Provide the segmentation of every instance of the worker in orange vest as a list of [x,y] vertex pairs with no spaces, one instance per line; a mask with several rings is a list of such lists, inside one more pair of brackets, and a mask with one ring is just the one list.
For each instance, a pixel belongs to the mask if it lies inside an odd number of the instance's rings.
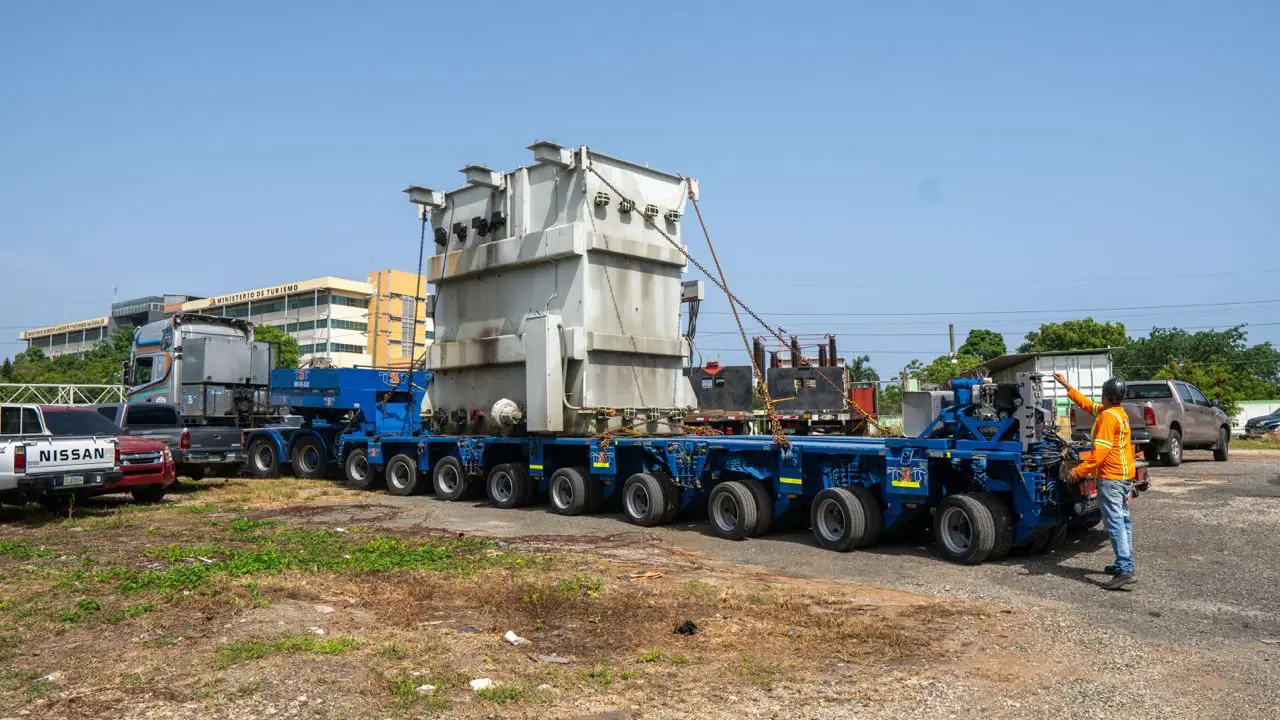
[[1113,576],[1103,587],[1109,590],[1118,590],[1137,582],[1133,558],[1133,543],[1130,504],[1137,472],[1135,455],[1128,415],[1121,405],[1127,390],[1125,382],[1117,378],[1107,379],[1102,388],[1102,403],[1095,403],[1071,386],[1064,375],[1059,373],[1054,377],[1067,391],[1072,402],[1095,417],[1091,435],[1093,451],[1070,472],[1072,481],[1092,476],[1097,478],[1101,512],[1116,558],[1114,565],[1108,566],[1105,571]]

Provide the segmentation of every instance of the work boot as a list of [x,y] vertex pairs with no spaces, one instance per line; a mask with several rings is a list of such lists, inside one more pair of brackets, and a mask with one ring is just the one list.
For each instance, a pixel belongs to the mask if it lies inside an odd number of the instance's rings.
[[1114,565],[1108,565],[1104,568],[1104,572],[1109,575],[1113,575],[1117,574],[1117,567]]
[[1135,574],[1130,572],[1123,572],[1116,575],[1109,581],[1101,586],[1108,590],[1119,590],[1129,585],[1136,583],[1137,579]]

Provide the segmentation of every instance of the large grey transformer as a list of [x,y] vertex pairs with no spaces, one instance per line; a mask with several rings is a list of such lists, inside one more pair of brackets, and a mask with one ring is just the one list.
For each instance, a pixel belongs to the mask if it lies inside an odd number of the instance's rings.
[[542,141],[531,146],[534,163],[503,174],[476,165],[462,169],[468,186],[446,193],[410,187],[410,197],[429,214],[437,253],[429,259],[428,280],[436,286],[436,341],[427,351],[426,366],[436,374],[429,395],[438,426],[452,432],[515,432],[581,434],[625,427],[649,433],[679,432],[681,414],[696,403],[683,367],[688,350],[680,329],[681,280],[686,257],[659,234],[657,227],[678,243],[686,199],[697,192],[697,182],[581,148],[572,150]]

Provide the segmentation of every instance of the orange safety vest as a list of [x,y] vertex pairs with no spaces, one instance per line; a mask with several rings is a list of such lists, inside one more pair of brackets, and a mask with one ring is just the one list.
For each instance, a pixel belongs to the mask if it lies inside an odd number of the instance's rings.
[[1071,387],[1068,392],[1070,399],[1077,405],[1096,417],[1092,432],[1093,451],[1083,457],[1076,470],[1078,475],[1114,480],[1134,480],[1136,473],[1136,459],[1128,415],[1122,406],[1105,407],[1092,401]]

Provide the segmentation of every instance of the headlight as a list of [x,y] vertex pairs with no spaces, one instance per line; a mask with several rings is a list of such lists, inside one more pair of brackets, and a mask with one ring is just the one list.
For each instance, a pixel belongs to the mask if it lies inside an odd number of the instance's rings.
[[163,459],[165,463],[172,463],[172,455],[170,450],[167,445],[163,449]]

